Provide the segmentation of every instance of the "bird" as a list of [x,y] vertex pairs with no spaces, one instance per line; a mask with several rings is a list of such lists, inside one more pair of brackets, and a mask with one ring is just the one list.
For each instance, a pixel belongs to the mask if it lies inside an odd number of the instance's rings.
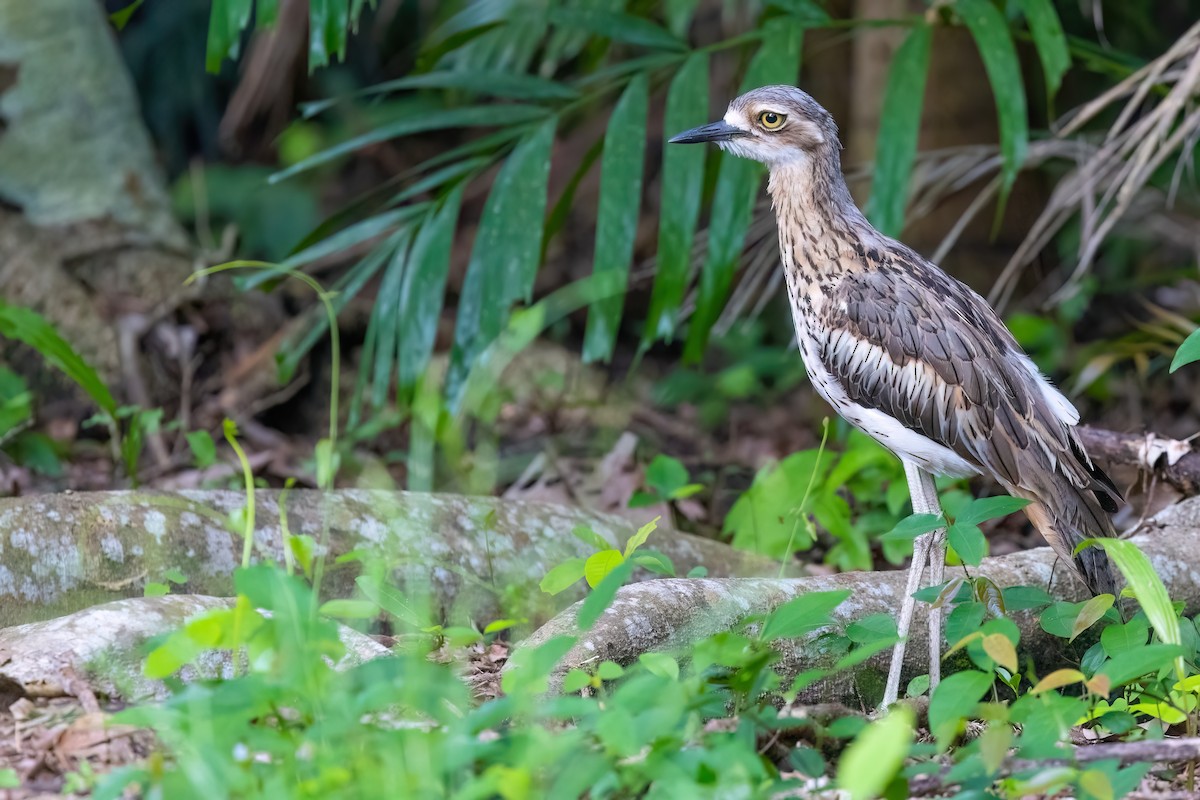
[[[841,169],[839,132],[833,116],[806,92],[789,85],[769,85],[734,98],[722,119],[681,133],[668,140],[674,144],[714,143],[729,154],[765,163],[769,170],[768,189],[777,222],[781,262],[800,355],[814,389],[838,414],[897,456],[903,464],[914,514],[942,515],[933,477],[991,477],[1011,495],[1028,500],[1025,511],[1033,526],[1094,594],[1116,594],[1117,579],[1103,547],[1076,548],[1089,538],[1116,536],[1110,516],[1124,499],[1110,478],[1091,460],[1075,429],[1081,416],[1072,403],[1043,375],[985,299],[904,244],[877,231],[854,202]],[[934,587],[944,582],[945,528],[918,536],[897,623],[900,639],[893,651],[881,709],[897,701],[905,643],[926,564]],[[930,608],[930,691],[940,680],[941,610]]]

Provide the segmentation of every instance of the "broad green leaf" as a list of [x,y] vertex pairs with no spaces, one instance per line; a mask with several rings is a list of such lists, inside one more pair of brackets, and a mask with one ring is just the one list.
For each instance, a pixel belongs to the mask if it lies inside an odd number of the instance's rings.
[[1002,518],[1023,508],[1029,504],[1029,500],[1003,495],[975,499],[955,517],[955,522],[973,525],[978,525],[985,521]]
[[[646,344],[660,338],[670,339],[674,333],[686,287],[690,264],[692,244],[695,236],[703,191],[705,148],[700,146],[671,145],[664,142],[659,225],[655,278],[643,337]],[[700,50],[690,56],[673,79],[667,94],[664,122],[665,138],[707,122],[708,78],[708,56]]]
[[562,691],[565,693],[572,693],[577,692],[591,685],[592,676],[580,669],[576,668],[572,668],[564,677],[562,684]]
[[588,557],[585,563],[584,576],[589,586],[594,588],[614,569],[625,561],[620,551],[613,549],[598,552]]
[[1054,598],[1043,588],[1030,586],[1005,587],[1002,591],[1005,606],[1009,611],[1028,610],[1042,608],[1054,602]]
[[1127,623],[1106,626],[1101,634],[1101,643],[1105,651],[1111,658],[1141,647],[1147,644],[1149,633],[1148,621],[1139,615]]
[[643,550],[633,554],[630,559],[633,563],[650,571],[668,577],[676,577],[674,565],[668,557],[657,551]]
[[891,709],[883,719],[870,725],[850,744],[839,761],[837,775],[837,786],[841,791],[849,794],[851,800],[864,800],[878,796],[893,779],[901,767],[915,736],[913,711],[907,705],[897,705]]
[[875,155],[875,168],[867,214],[874,226],[887,235],[897,236],[903,228],[910,175],[915,159],[927,77],[932,36],[932,29],[928,24],[915,26],[893,56],[885,92]]
[[486,626],[483,631],[484,635],[498,632],[509,629],[519,624],[523,620],[507,619],[499,619],[493,621]]
[[684,51],[688,47],[672,34],[644,17],[597,9],[573,8],[560,5],[552,5],[547,16],[552,25],[578,29],[593,35],[628,44],[666,50]]
[[1102,594],[1092,598],[1085,602],[1074,620],[1069,641],[1073,641],[1080,635],[1102,618],[1107,611],[1112,607],[1115,599],[1112,594]]
[[1084,603],[1057,602],[1044,609],[1039,618],[1040,627],[1047,633],[1060,638],[1067,639],[1071,637],[1075,621],[1083,607]]
[[823,628],[832,623],[831,612],[851,595],[850,590],[837,590],[835,591],[812,592],[793,599],[774,610],[767,618],[762,628],[761,637],[767,641],[783,638],[796,638]]
[[955,734],[961,721],[971,713],[978,702],[993,684],[993,675],[974,670],[965,670],[953,674],[943,679],[933,692],[928,711],[930,728],[935,737],[943,743]]
[[309,69],[328,65],[334,56],[344,60],[348,34],[349,19],[346,0],[309,0]]
[[1182,657],[1184,648],[1169,644],[1150,644],[1110,659],[1099,671],[1109,678],[1113,687],[1118,687],[1148,674],[1156,674],[1162,669],[1171,665],[1174,659]]
[[645,147],[648,95],[648,77],[641,73],[627,86],[613,111],[606,132],[600,166],[600,194],[597,215],[593,270],[596,275],[607,273],[620,279],[615,283],[616,293],[595,299],[589,310],[583,345],[583,358],[585,362],[610,360],[616,342],[639,219]]
[[20,777],[15,769],[8,768],[0,769],[0,789],[6,789],[19,788],[23,785]]
[[580,605],[577,614],[577,624],[581,630],[589,630],[611,604],[618,590],[628,580],[634,565],[628,561],[624,561],[609,572],[599,583]]
[[644,473],[644,481],[647,486],[652,489],[662,498],[672,498],[677,491],[683,488],[688,484],[689,478],[688,470],[679,460],[659,453],[646,467]]
[[409,113],[393,121],[381,124],[364,133],[346,140],[289,166],[269,177],[273,184],[373,144],[419,133],[440,130],[457,130],[462,128],[515,126],[545,118],[549,112],[541,106],[517,104],[489,104]]
[[46,362],[64,373],[92,398],[100,409],[115,418],[117,411],[116,403],[107,386],[96,372],[59,334],[53,325],[40,315],[29,309],[9,305],[0,299],[0,336],[22,342],[36,351]]
[[647,652],[639,655],[639,660],[650,673],[673,680],[677,680],[680,672],[678,662],[668,654],[657,652]]
[[602,536],[584,525],[576,525],[572,531],[572,535],[586,544],[597,550],[603,550],[612,548],[612,543]]
[[893,647],[900,641],[900,636],[891,637],[877,640],[856,647],[836,662],[834,666],[835,671],[849,669],[862,663],[876,654]]
[[1071,59],[1062,25],[1052,0],[1017,0],[1017,4],[1023,11],[1041,63],[1048,95],[1051,99],[1056,95],[1064,75],[1071,66]]
[[1008,756],[1008,751],[1012,742],[1013,734],[1012,727],[1006,722],[992,722],[979,738],[979,750],[983,763],[989,774],[994,774],[999,770]]
[[226,58],[236,59],[239,54],[242,30],[249,24],[252,8],[254,4],[253,0],[214,0],[210,15],[206,56],[206,70],[214,74],[220,71],[222,61]]
[[554,567],[544,576],[539,585],[542,591],[552,595],[560,593],[584,577],[586,560],[582,558],[571,558]]
[[463,186],[453,189],[441,203],[426,219],[415,238],[409,258],[409,269],[405,271],[400,290],[397,363],[398,384],[405,393],[410,392],[426,368],[432,354],[443,303],[445,287],[463,192]]
[[1178,369],[1183,366],[1200,360],[1200,327],[1189,335],[1180,346],[1173,359],[1170,368],[1168,372],[1173,373]]
[[424,628],[430,625],[428,609],[422,609],[396,588],[382,580],[365,575],[361,575],[355,579],[356,586],[363,594],[386,612],[414,628]]
[[1014,645],[1008,637],[1000,633],[994,633],[983,636],[982,646],[988,657],[1007,670],[1011,674],[1016,672],[1018,668],[1017,655]]
[[1028,141],[1027,105],[1021,68],[1007,22],[998,8],[989,0],[956,0],[955,7],[974,39],[983,61],[995,101],[999,120],[1001,152],[1003,159],[1004,196],[1011,187],[1025,159]]
[[846,634],[854,643],[865,644],[884,639],[892,639],[898,635],[896,620],[892,614],[882,613],[877,613],[856,621],[847,626]]
[[185,433],[185,438],[193,457],[196,466],[202,469],[214,464],[216,459],[216,446],[210,434],[205,430],[196,430]]
[[[709,248],[700,276],[695,312],[691,318],[684,354],[686,362],[698,362],[706,349],[709,335],[723,308],[742,252],[763,172],[759,163],[726,154],[722,155],[708,226]],[[762,43],[750,64],[741,85],[742,91],[773,84],[795,84],[799,68],[803,28],[786,17],[776,17],[765,24],[763,31]]]
[[940,515],[926,514],[913,514],[899,521],[891,531],[879,537],[881,541],[911,541],[924,534],[935,530],[945,525],[945,521]]
[[367,600],[341,599],[332,599],[322,604],[319,610],[321,614],[332,617],[351,619],[370,619],[377,616],[380,609],[375,603]]
[[454,406],[468,373],[481,353],[505,329],[512,302],[529,297],[540,257],[551,151],[555,129],[553,121],[548,121],[519,143],[506,160],[491,189],[475,239],[456,316],[455,338],[446,390]]
[[[1098,545],[1104,548],[1109,557],[1126,579],[1128,587],[1134,594],[1160,641],[1168,645],[1181,645],[1183,640],[1179,619],[1165,587],[1150,561],[1132,541],[1118,539],[1098,538],[1085,541],[1080,546]],[[1184,676],[1184,666],[1181,658],[1175,663],[1178,677]]]
[[614,680],[624,675],[624,669],[618,664],[610,660],[604,660],[598,666],[596,672],[597,677],[603,680]]
[[1077,782],[1084,796],[1092,800],[1114,800],[1115,795],[1111,780],[1105,772],[1099,769],[1089,769],[1080,773]]
[[628,558],[632,554],[647,541],[650,534],[657,529],[658,522],[661,517],[657,516],[643,525],[627,540],[624,551],[624,557]]
[[987,544],[986,539],[977,525],[963,523],[957,521],[947,529],[947,543],[952,547],[964,564],[975,566],[979,565],[987,551]]

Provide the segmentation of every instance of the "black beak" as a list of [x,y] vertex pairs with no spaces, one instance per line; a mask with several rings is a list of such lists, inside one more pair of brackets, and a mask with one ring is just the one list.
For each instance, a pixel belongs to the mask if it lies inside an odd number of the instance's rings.
[[669,139],[669,143],[679,143],[683,144],[728,141],[734,138],[745,134],[747,132],[722,120],[683,132]]

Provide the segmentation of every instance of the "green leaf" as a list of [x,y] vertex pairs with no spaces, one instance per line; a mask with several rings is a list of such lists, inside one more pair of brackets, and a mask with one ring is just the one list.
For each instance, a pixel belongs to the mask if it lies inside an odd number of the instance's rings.
[[1071,59],[1062,25],[1052,0],[1017,0],[1017,4],[1024,12],[1043,70],[1048,96],[1053,99],[1061,85],[1062,78],[1071,65]]
[[597,666],[596,676],[603,680],[613,680],[619,678],[624,675],[624,669],[618,664],[610,660],[604,660]]
[[554,26],[575,28],[593,35],[629,44],[665,50],[685,51],[687,46],[669,32],[644,17],[596,9],[574,8],[554,4],[546,16]]
[[446,390],[454,405],[468,373],[481,353],[505,328],[513,301],[530,297],[540,257],[551,151],[555,128],[551,119],[519,143],[506,160],[489,194],[476,235],[456,316],[455,338]]
[[585,558],[571,558],[554,567],[544,576],[539,585],[542,591],[552,595],[560,593],[585,576]]
[[301,106],[304,117],[309,118],[346,99],[414,89],[457,89],[488,96],[530,101],[545,100],[570,100],[579,97],[578,91],[568,85],[533,75],[499,72],[487,70],[456,69],[435,71],[411,75],[375,84],[344,96],[306,103]]
[[[690,323],[684,355],[686,361],[697,363],[706,349],[709,335],[723,308],[742,252],[763,172],[758,163],[726,154],[722,155],[708,226],[709,250],[700,275],[696,308]],[[751,62],[741,86],[742,91],[773,84],[795,84],[799,68],[803,28],[786,17],[777,17],[765,23],[761,45]]]
[[119,31],[123,30],[136,10],[143,4],[144,0],[133,0],[128,5],[116,11],[109,14],[110,23]]
[[835,591],[811,592],[787,602],[770,613],[763,625],[761,636],[764,641],[771,641],[782,638],[796,638],[828,626],[832,621],[831,612],[851,595],[850,590],[837,590]]
[[956,0],[955,7],[975,40],[986,70],[995,100],[999,120],[1001,153],[1003,158],[1004,195],[1010,189],[1024,161],[1028,142],[1027,106],[1021,70],[1015,47],[1005,17],[990,0]]
[[589,630],[611,604],[618,590],[628,580],[634,565],[628,561],[624,561],[609,572],[599,583],[580,605],[577,614],[577,624],[581,630]]
[[673,564],[669,558],[660,552],[643,550],[634,554],[630,559],[633,563],[650,571],[668,577],[677,577]]
[[838,763],[837,776],[837,789],[849,794],[850,800],[864,800],[878,796],[896,776],[901,767],[915,736],[913,711],[907,705],[898,705],[893,707],[883,719],[866,727],[847,748]]
[[597,550],[603,550],[612,548],[612,543],[585,525],[577,525],[572,530],[572,535],[581,541]]
[[1148,621],[1139,615],[1135,617],[1127,623],[1106,626],[1101,634],[1101,643],[1105,651],[1111,658],[1141,648],[1147,644],[1149,633]]
[[450,266],[450,257],[456,231],[464,187],[459,186],[450,192],[436,209],[430,212],[415,238],[409,258],[409,268],[405,271],[401,285],[397,312],[399,320],[397,360],[398,384],[404,393],[410,392],[425,371],[433,351],[443,304],[445,286]]
[[1080,635],[1098,621],[1113,605],[1115,598],[1110,594],[1102,594],[1092,598],[1085,602],[1074,620],[1069,641],[1073,641]]
[[668,654],[657,652],[647,652],[639,655],[639,660],[646,670],[652,674],[672,680],[677,680],[680,672],[678,662]]
[[652,489],[662,498],[672,498],[676,491],[686,486],[689,480],[689,474],[687,469],[679,460],[659,453],[647,466],[644,473],[644,479],[646,486]]
[[1024,508],[1029,504],[1030,500],[1003,495],[999,495],[974,500],[956,516],[955,522],[970,525],[978,525],[983,522],[994,519],[999,519]]
[[32,348],[51,365],[65,374],[90,396],[99,408],[115,419],[117,413],[117,406],[107,386],[96,372],[58,333],[52,324],[32,310],[9,305],[0,299],[0,336],[22,342]]
[[986,539],[977,525],[966,524],[957,521],[947,529],[947,540],[964,564],[975,566],[979,565],[987,551],[987,544]]
[[627,540],[624,551],[624,557],[627,558],[632,554],[647,541],[650,534],[657,529],[658,521],[662,518],[658,516],[643,525]]
[[[1095,545],[1101,546],[1126,579],[1129,589],[1133,592],[1159,639],[1167,645],[1179,645],[1183,642],[1179,619],[1164,585],[1150,561],[1132,541],[1118,539],[1098,538],[1084,541],[1079,547]],[[1181,659],[1175,665],[1181,679],[1184,672],[1183,663]]]
[[388,400],[392,374],[395,370],[397,348],[401,341],[398,333],[401,317],[399,310],[401,298],[401,285],[409,268],[409,258],[410,230],[405,230],[396,243],[383,275],[372,311],[376,337],[373,355],[371,406],[375,409],[381,409]]
[[1112,689],[1149,674],[1156,674],[1164,668],[1170,666],[1173,659],[1182,657],[1184,650],[1181,646],[1167,644],[1149,644],[1111,659],[1103,665],[1098,674],[1106,675],[1110,679]]
[[380,610],[378,605],[368,600],[359,600],[339,598],[327,601],[320,606],[319,612],[326,616],[349,619],[371,619],[376,617]]
[[1175,355],[1170,366],[1169,372],[1173,373],[1178,369],[1183,366],[1200,360],[1200,327],[1189,335],[1180,346]]
[[890,236],[897,236],[903,228],[910,175],[916,155],[932,39],[932,28],[924,23],[913,28],[893,57],[884,98],[875,156],[875,171],[866,215],[877,229]]
[[197,467],[203,469],[215,463],[216,455],[216,444],[207,430],[194,430],[184,435]]
[[518,104],[489,104],[485,105],[429,110],[419,113],[409,112],[397,119],[377,126],[364,133],[346,140],[299,161],[270,176],[270,182],[276,183],[374,144],[419,133],[441,130],[454,130],[473,127],[500,127],[515,126],[545,118],[549,112],[541,106]]
[[864,644],[883,639],[892,639],[898,635],[897,624],[892,614],[878,613],[869,616],[850,624],[846,630],[846,634],[853,642]]
[[360,575],[355,580],[356,586],[366,597],[390,615],[412,627],[419,629],[427,627],[431,624],[427,609],[421,609],[414,605],[405,594],[383,580],[366,575]]
[[148,597],[153,597],[164,596],[168,594],[170,590],[169,584],[157,582],[149,582],[144,585],[143,596]]
[[242,30],[249,24],[253,4],[253,0],[214,0],[210,15],[206,54],[206,70],[211,73],[219,73],[222,61],[227,57],[233,59],[238,58]]
[[1003,588],[1002,593],[1004,604],[1007,610],[1014,611],[1038,609],[1049,605],[1054,602],[1054,598],[1043,588],[1031,586],[1015,586]]
[[1039,617],[1039,623],[1041,628],[1050,635],[1065,639],[1070,639],[1075,622],[1085,603],[1056,602],[1045,609]]
[[974,670],[965,670],[951,675],[943,679],[936,688],[931,699],[928,712],[930,728],[937,739],[943,743],[954,735],[960,722],[971,713],[977,703],[992,686],[993,675]]
[[619,550],[612,549],[597,552],[586,559],[584,570],[584,576],[589,586],[594,588],[613,570],[624,562],[624,558]]
[[615,291],[612,295],[599,297],[591,305],[584,337],[583,358],[584,362],[607,361],[611,358],[618,331],[639,219],[645,148],[648,95],[648,77],[643,73],[635,77],[626,88],[611,115],[605,136],[600,169],[600,193],[596,227],[593,272],[598,275],[606,273],[619,279],[613,284]]
[[20,788],[22,784],[20,779],[15,769],[9,768],[4,768],[0,770],[0,789]]
[[485,635],[507,630],[519,624],[525,620],[507,619],[497,619],[486,625],[483,631]]
[[[705,147],[673,145],[664,142],[656,271],[643,340],[648,343],[660,338],[670,339],[674,333],[685,292],[690,263],[692,245],[698,223],[703,187]],[[700,50],[690,56],[673,79],[667,94],[664,124],[668,136],[707,123],[708,79],[708,54]]]
[[944,518],[938,515],[928,514],[913,514],[899,521],[891,531],[879,537],[880,541],[912,541],[916,538],[944,526],[945,522]]

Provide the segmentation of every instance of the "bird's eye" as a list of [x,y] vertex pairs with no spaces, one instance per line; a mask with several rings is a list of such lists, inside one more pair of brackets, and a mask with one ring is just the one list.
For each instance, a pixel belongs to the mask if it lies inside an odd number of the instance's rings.
[[770,130],[779,130],[786,120],[786,115],[771,111],[765,111],[759,114],[759,121],[763,128]]

